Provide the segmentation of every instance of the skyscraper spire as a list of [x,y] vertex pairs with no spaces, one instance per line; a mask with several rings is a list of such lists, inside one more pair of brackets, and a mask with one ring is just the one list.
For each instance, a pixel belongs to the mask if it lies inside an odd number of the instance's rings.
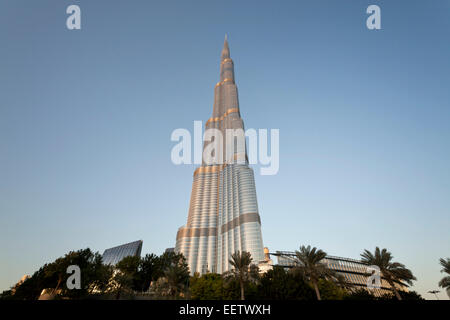
[[226,33],[225,36],[224,44],[221,56],[221,61],[226,60],[224,59],[230,58],[230,52],[228,44],[227,35]]

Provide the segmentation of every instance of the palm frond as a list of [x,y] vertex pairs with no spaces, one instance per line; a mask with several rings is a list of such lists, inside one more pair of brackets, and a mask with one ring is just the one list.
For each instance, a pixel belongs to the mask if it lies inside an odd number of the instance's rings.
[[441,265],[443,268],[441,271],[442,272],[446,272],[444,273],[450,274],[450,258],[447,258],[445,259],[442,258],[439,260]]
[[450,276],[448,276],[443,278],[439,281],[439,285],[440,287],[449,289],[450,287]]
[[377,266],[380,270],[381,274],[389,281],[395,282],[405,286],[408,285],[412,285],[412,281],[417,280],[415,276],[413,275],[411,270],[407,269],[404,264],[397,262],[392,262],[393,258],[392,254],[384,247],[381,251],[379,247],[376,247],[373,255],[367,248],[361,255],[362,259],[360,260],[368,265],[373,265]]

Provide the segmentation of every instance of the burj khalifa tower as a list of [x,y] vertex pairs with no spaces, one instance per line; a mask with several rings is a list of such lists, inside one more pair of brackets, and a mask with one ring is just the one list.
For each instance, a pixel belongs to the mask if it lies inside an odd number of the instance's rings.
[[[230,270],[229,260],[232,254],[237,251],[249,251],[255,264],[264,260],[263,244],[261,230],[261,222],[257,202],[254,173],[248,164],[245,142],[236,145],[236,136],[227,135],[227,129],[244,132],[244,124],[240,114],[238,95],[234,72],[234,64],[231,58],[227,37],[225,38],[220,65],[220,80],[215,86],[213,111],[212,117],[208,119],[205,125],[205,132],[209,129],[215,129],[220,131],[224,138],[222,157],[224,161],[218,164],[211,164],[203,162],[201,166],[194,171],[192,188],[187,223],[178,229],[175,251],[181,253],[186,257],[191,273],[197,272],[201,274],[208,272],[222,273]],[[204,140],[204,152],[214,140],[210,141]],[[224,149],[229,147],[231,141],[232,145],[231,153]]]

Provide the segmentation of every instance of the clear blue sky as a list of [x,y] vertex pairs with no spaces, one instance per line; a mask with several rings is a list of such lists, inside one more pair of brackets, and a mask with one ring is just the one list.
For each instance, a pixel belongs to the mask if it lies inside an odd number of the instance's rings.
[[[224,34],[228,33],[240,97],[241,112],[247,128],[280,128],[280,172],[275,176],[255,176],[264,243],[272,250],[296,250],[302,243],[320,247],[330,254],[358,259],[364,248],[387,247],[398,261],[406,264],[419,279],[413,289],[430,298],[426,291],[436,288],[441,275],[438,258],[450,256],[450,1],[210,1],[1,0],[0,9],[0,290],[7,289],[22,277],[71,250],[89,247],[102,253],[105,248],[140,239],[144,241],[143,253],[162,253],[165,248],[174,246],[177,228],[186,222],[194,166],[174,166],[170,159],[172,131],[177,128],[192,129],[194,120],[207,120],[212,113],[213,89],[219,77],[219,60]],[[78,3],[82,11],[82,31],[68,31],[65,25],[67,6]],[[382,30],[370,32],[366,27],[366,7],[372,3],[381,6]]]

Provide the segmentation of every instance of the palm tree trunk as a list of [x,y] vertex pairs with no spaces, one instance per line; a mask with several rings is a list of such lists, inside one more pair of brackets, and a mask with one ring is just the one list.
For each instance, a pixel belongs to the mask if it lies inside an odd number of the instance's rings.
[[53,289],[53,293],[56,297],[57,291],[59,288],[61,284],[62,280],[62,276],[59,276],[58,279],[57,285],[55,289]]
[[316,294],[318,300],[321,300],[321,298],[317,283],[316,281],[313,281],[313,283]]
[[240,283],[241,295],[241,300],[245,300],[244,289],[244,283],[242,279],[240,279]]
[[398,291],[393,282],[389,282],[393,290],[395,295],[398,300],[402,300],[402,299]]
[[120,285],[117,289],[116,296],[116,300],[119,300],[121,295],[121,291],[122,289]]
[[62,281],[61,279],[58,279],[57,285],[54,290],[55,291],[57,291],[58,290],[60,285]]

